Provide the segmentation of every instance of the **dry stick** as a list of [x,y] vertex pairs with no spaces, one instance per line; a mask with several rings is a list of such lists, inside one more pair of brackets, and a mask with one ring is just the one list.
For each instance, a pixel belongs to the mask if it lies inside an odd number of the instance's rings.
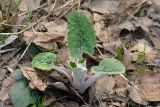
[[24,27],[28,25],[14,25],[8,24],[0,23],[0,25],[3,25],[16,27]]
[[98,47],[97,45],[96,48],[100,54],[102,58],[105,58],[102,53]]
[[39,20],[37,22],[33,23],[19,32],[11,33],[0,33],[0,35],[18,35],[22,33],[27,30],[33,26],[34,26],[38,23],[42,21],[52,14],[52,12],[56,12],[56,11],[60,10],[71,3],[72,2],[74,1],[72,0],[70,1],[58,8],[54,10],[50,11],[51,12],[47,15],[43,17]]
[[[30,41],[26,48],[20,57],[18,61],[20,61],[23,57],[31,44],[37,36],[37,34],[35,32],[34,35]],[[33,32],[34,32],[34,31],[33,30]]]
[[[41,5],[41,6],[34,10],[32,11],[35,11],[48,5],[47,4],[46,2],[45,4]],[[18,15],[18,16],[22,16],[28,13],[28,11],[27,11],[25,12],[24,12]]]
[[80,10],[81,0],[78,0],[78,12]]
[[71,87],[71,90],[74,91],[77,96],[87,105],[88,105],[82,97],[75,89]]
[[61,18],[69,12],[71,11],[71,9],[76,6],[76,2],[75,4],[71,6],[71,8],[70,8],[63,13],[57,18],[54,20],[59,20]]

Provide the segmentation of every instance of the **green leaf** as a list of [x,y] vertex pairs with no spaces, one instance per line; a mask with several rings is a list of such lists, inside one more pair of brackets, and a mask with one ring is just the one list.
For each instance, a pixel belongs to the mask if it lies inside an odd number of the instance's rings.
[[20,69],[17,69],[13,72],[12,72],[10,76],[15,79],[18,80],[25,78],[24,77]]
[[72,68],[76,68],[77,66],[75,62],[70,61],[69,64],[71,67]]
[[140,75],[147,73],[151,71],[149,68],[145,67],[141,67],[137,69],[138,74],[142,74]]
[[76,58],[79,57],[77,58],[82,58],[82,54],[85,52],[92,54],[94,51],[94,49],[96,45],[96,37],[94,29],[91,23],[87,18],[86,16],[79,12],[72,12],[68,18],[68,37],[67,35],[68,43],[68,47],[71,55]]
[[117,56],[118,60],[122,62],[123,60],[123,52],[122,48],[120,48],[118,47],[116,51],[117,51]]
[[23,78],[25,79],[18,80],[15,82],[16,83],[12,85],[10,89],[11,100],[14,106],[17,107],[26,107],[30,104],[36,103],[37,99],[37,94],[32,91],[28,86],[28,82],[27,79]]
[[108,59],[104,59],[100,62],[99,66],[94,66],[91,68],[91,72],[92,71],[96,73],[103,74],[120,74],[125,73],[125,68],[123,64],[118,60],[111,58],[106,58]]
[[145,57],[145,53],[144,52],[140,52],[136,61],[136,64],[140,64],[144,61]]
[[44,52],[42,53],[41,53],[35,56],[32,61],[32,65],[33,67],[38,69],[43,70],[49,71],[53,69],[55,61],[56,61],[56,55],[54,53],[48,52]]

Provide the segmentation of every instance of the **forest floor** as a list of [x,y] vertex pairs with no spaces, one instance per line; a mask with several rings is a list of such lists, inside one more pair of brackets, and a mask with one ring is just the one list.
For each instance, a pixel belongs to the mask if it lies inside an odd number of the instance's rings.
[[[10,87],[14,84],[15,80],[10,75],[18,69],[23,68],[31,78],[27,78],[29,82],[29,88],[36,90],[38,93],[39,98],[38,103],[28,106],[33,107],[160,107],[160,0],[1,0],[0,5],[0,73],[0,107],[13,107],[14,103],[11,99],[10,91]],[[87,62],[87,68],[89,69],[94,65],[98,65],[101,60],[105,58],[115,58],[121,61],[124,65],[126,70],[124,75],[126,79],[119,75],[108,75],[99,79],[91,86],[86,90],[84,94],[80,94],[74,90],[68,90],[61,84],[57,84],[60,82],[67,84],[64,77],[56,72],[46,73],[45,75],[31,72],[33,69],[31,65],[32,58],[39,53],[49,51],[54,51],[57,55],[56,65],[69,69],[68,62],[72,59],[68,51],[67,44],[67,33],[68,29],[67,24],[67,18],[71,12],[77,10],[81,12],[88,17],[88,18],[92,23],[96,34],[97,42],[94,55],[83,54],[83,55]],[[52,78],[52,81],[48,81],[48,78]]]

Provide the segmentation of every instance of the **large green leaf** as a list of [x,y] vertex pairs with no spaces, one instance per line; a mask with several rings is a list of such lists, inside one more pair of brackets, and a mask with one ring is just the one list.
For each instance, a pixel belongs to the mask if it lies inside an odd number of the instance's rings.
[[80,58],[81,58],[83,53],[86,52],[92,54],[94,51],[94,49],[96,45],[96,37],[94,29],[91,23],[87,18],[86,16],[79,12],[72,12],[68,18],[68,37],[67,35],[68,42],[68,46],[70,53],[73,57]]
[[30,104],[36,103],[37,99],[37,95],[28,87],[27,80],[23,79],[16,81],[15,84],[14,83],[10,89],[11,100],[14,106],[17,107],[26,107]]
[[91,72],[92,71],[96,73],[103,74],[120,74],[125,73],[125,68],[123,64],[118,60],[111,58],[106,58],[108,59],[104,59],[100,62],[99,66],[94,66],[91,68]]
[[49,71],[53,69],[55,61],[56,61],[56,55],[54,53],[48,52],[44,52],[42,53],[41,53],[35,56],[32,61],[32,65],[33,67],[38,69],[43,70]]

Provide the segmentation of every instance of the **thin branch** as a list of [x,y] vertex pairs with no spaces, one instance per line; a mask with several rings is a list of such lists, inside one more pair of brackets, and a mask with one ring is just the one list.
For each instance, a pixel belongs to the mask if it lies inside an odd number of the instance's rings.
[[58,11],[62,9],[74,1],[75,0],[72,0],[68,2],[61,6],[56,9],[53,10],[49,12],[49,14],[43,17],[39,20],[34,23],[30,24],[30,25],[19,32],[11,33],[0,33],[0,35],[18,35],[22,33],[27,30],[33,26],[34,26],[48,17],[54,12]]

